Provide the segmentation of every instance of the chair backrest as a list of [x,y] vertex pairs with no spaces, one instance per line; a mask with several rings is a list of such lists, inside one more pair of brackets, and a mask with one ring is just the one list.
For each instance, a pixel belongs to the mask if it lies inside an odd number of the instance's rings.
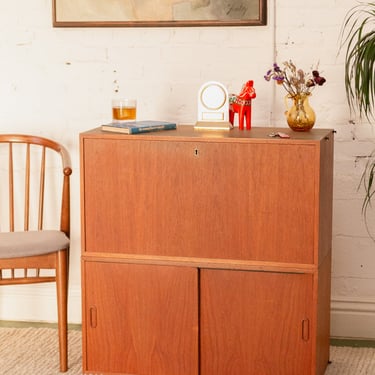
[[49,139],[37,136],[12,134],[0,134],[0,232],[6,232],[51,229],[61,229],[69,238],[70,232],[70,174],[72,173],[70,157],[66,149],[60,144]]

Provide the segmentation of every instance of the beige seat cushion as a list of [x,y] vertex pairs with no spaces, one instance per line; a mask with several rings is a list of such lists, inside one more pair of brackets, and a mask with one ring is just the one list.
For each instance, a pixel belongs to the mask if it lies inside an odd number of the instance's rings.
[[41,230],[43,231],[12,232],[0,233],[0,258],[12,258],[30,256],[45,254],[68,248],[70,242],[68,237],[63,232],[55,230]]

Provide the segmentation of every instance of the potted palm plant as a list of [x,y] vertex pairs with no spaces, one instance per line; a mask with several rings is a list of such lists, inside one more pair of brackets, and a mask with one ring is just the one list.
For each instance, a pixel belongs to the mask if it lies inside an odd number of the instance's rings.
[[[374,102],[375,94],[375,1],[369,2],[362,2],[352,8],[345,17],[341,34],[341,48],[345,48],[346,52],[345,57],[345,88],[349,107],[352,112],[357,110],[360,117],[365,118],[371,123],[375,117],[375,106]],[[365,216],[373,195],[375,194],[375,150],[369,157],[368,162],[363,173],[360,184],[364,186],[366,192],[362,207],[362,211]]]

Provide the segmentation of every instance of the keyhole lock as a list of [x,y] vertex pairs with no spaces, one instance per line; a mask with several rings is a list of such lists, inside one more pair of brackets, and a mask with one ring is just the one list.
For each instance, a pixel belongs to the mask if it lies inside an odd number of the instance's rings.
[[196,148],[194,150],[194,156],[198,157],[199,155],[199,150],[200,149]]

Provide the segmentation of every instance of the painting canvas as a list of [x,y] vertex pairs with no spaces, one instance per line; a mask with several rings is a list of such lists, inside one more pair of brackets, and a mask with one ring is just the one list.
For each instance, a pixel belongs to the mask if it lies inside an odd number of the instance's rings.
[[240,25],[266,25],[266,0],[145,0],[53,0],[53,23],[55,27],[72,27],[77,26],[81,27],[114,26],[208,26],[225,25],[229,26]]

